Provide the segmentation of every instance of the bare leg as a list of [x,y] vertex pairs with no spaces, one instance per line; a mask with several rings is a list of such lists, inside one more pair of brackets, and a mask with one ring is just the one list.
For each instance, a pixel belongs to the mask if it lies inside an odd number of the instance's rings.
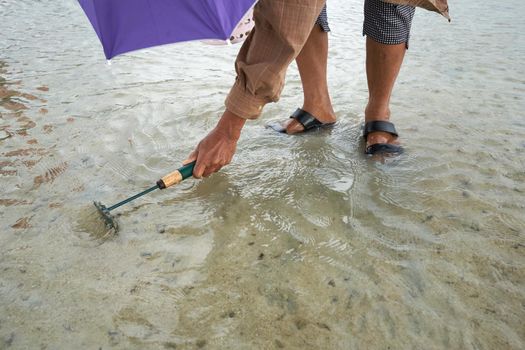
[[[392,91],[397,77],[401,67],[406,50],[406,44],[388,45],[382,44],[375,41],[367,36],[366,45],[366,67],[369,95],[369,100],[365,110],[365,121],[385,120],[389,120],[390,116],[389,104]],[[369,134],[367,141],[367,146],[379,143],[397,143],[396,137],[384,132],[374,132]]]
[[[336,118],[331,102],[328,89],[327,78],[328,42],[328,34],[322,30],[318,25],[315,25],[300,53],[296,58],[303,88],[304,100],[302,109],[313,115],[320,121],[324,123],[330,123],[335,122]],[[291,118],[287,125],[287,133],[291,134],[303,131],[303,126]]]

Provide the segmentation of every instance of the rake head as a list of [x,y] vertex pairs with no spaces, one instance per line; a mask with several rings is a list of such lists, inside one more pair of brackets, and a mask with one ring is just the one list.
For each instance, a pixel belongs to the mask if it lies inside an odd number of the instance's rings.
[[97,209],[99,213],[102,217],[105,223],[106,228],[109,230],[114,230],[116,233],[118,230],[118,224],[116,220],[111,216],[110,212],[105,205],[104,205],[100,202],[94,202],[94,204]]

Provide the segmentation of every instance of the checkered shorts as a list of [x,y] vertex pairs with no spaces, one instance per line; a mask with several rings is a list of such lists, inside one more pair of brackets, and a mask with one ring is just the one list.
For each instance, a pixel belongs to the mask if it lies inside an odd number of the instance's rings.
[[316,24],[319,25],[324,32],[330,32],[330,28],[328,24],[327,13],[327,9],[326,5],[325,5],[316,21]]
[[[408,43],[409,39],[412,20],[415,12],[415,8],[411,6],[401,5],[396,5],[384,2],[380,0],[365,0],[364,9],[363,35],[368,36],[380,43],[393,45],[403,43]],[[326,5],[321,12],[316,22],[326,33],[330,31],[327,18]]]

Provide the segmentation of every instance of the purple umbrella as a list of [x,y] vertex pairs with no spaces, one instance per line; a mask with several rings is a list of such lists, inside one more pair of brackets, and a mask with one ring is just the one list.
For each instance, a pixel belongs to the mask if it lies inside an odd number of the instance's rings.
[[228,40],[243,17],[251,8],[257,0],[78,0],[96,32],[102,44],[106,58],[109,59],[123,53],[149,47],[184,41],[208,39]]

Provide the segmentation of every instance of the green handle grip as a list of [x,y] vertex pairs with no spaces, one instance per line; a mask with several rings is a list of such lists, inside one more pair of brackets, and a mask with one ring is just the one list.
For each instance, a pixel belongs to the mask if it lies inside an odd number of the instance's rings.
[[164,189],[177,184],[186,179],[192,176],[194,168],[196,161],[194,161],[165,176],[158,181],[157,180],[157,185],[159,189]]
[[190,163],[178,169],[178,170],[182,176],[182,180],[184,180],[192,176],[196,161],[194,161]]

